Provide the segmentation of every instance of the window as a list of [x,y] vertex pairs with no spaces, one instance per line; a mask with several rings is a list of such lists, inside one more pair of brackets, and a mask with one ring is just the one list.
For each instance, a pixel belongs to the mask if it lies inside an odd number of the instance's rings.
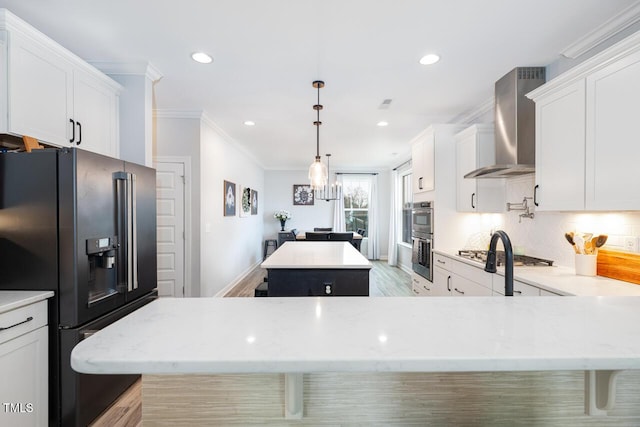
[[402,242],[409,244],[412,244],[411,236],[412,224],[412,176],[411,171],[406,171],[400,175],[401,183],[401,192],[402,214],[401,218]]
[[345,227],[346,231],[356,231],[360,229],[368,230],[369,201],[371,186],[369,177],[344,176],[343,181],[344,215],[345,213]]

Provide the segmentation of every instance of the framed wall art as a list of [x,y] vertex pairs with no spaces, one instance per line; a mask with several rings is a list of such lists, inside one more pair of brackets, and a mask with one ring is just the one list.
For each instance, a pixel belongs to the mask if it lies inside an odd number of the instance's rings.
[[293,184],[293,205],[312,206],[314,205],[314,196],[313,191],[309,185],[305,184]]
[[224,211],[224,216],[236,216],[236,184],[225,180],[224,183],[223,201]]
[[258,192],[255,190],[251,189],[251,215],[257,215],[258,213]]
[[248,217],[251,213],[251,189],[248,187],[241,187],[240,212],[240,217]]

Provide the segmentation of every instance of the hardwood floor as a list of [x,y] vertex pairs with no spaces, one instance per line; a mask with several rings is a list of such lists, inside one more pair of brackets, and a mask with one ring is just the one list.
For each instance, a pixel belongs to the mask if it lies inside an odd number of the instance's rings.
[[[115,402],[100,416],[92,423],[90,427],[141,427],[142,408],[141,401],[141,380],[138,380]],[[386,261],[372,261],[373,267],[370,273],[370,297],[414,296],[411,289],[411,276],[398,268],[389,266]],[[262,282],[266,275],[266,271],[258,267],[227,293],[224,297],[253,297],[255,287]]]

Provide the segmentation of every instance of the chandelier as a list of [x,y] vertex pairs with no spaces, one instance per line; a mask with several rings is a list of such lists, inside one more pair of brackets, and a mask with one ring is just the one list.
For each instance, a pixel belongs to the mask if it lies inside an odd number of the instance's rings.
[[329,169],[329,162],[330,154],[326,154],[327,158],[327,165],[322,164],[319,147],[319,128],[322,123],[320,120],[319,114],[323,107],[320,103],[320,89],[324,87],[324,82],[318,80],[313,82],[313,87],[317,89],[318,93],[317,100],[317,104],[312,107],[317,113],[317,120],[313,122],[316,127],[316,154],[314,162],[310,165],[308,176],[315,198],[328,201],[333,200],[337,200],[340,196],[340,192],[341,186],[336,183],[328,185]]

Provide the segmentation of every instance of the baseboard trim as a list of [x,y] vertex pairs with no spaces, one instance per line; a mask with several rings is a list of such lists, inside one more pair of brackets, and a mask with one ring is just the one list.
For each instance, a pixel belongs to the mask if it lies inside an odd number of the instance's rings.
[[256,268],[262,263],[262,260],[259,260],[243,272],[234,280],[213,296],[214,298],[219,297],[223,297],[231,290],[242,281]]

